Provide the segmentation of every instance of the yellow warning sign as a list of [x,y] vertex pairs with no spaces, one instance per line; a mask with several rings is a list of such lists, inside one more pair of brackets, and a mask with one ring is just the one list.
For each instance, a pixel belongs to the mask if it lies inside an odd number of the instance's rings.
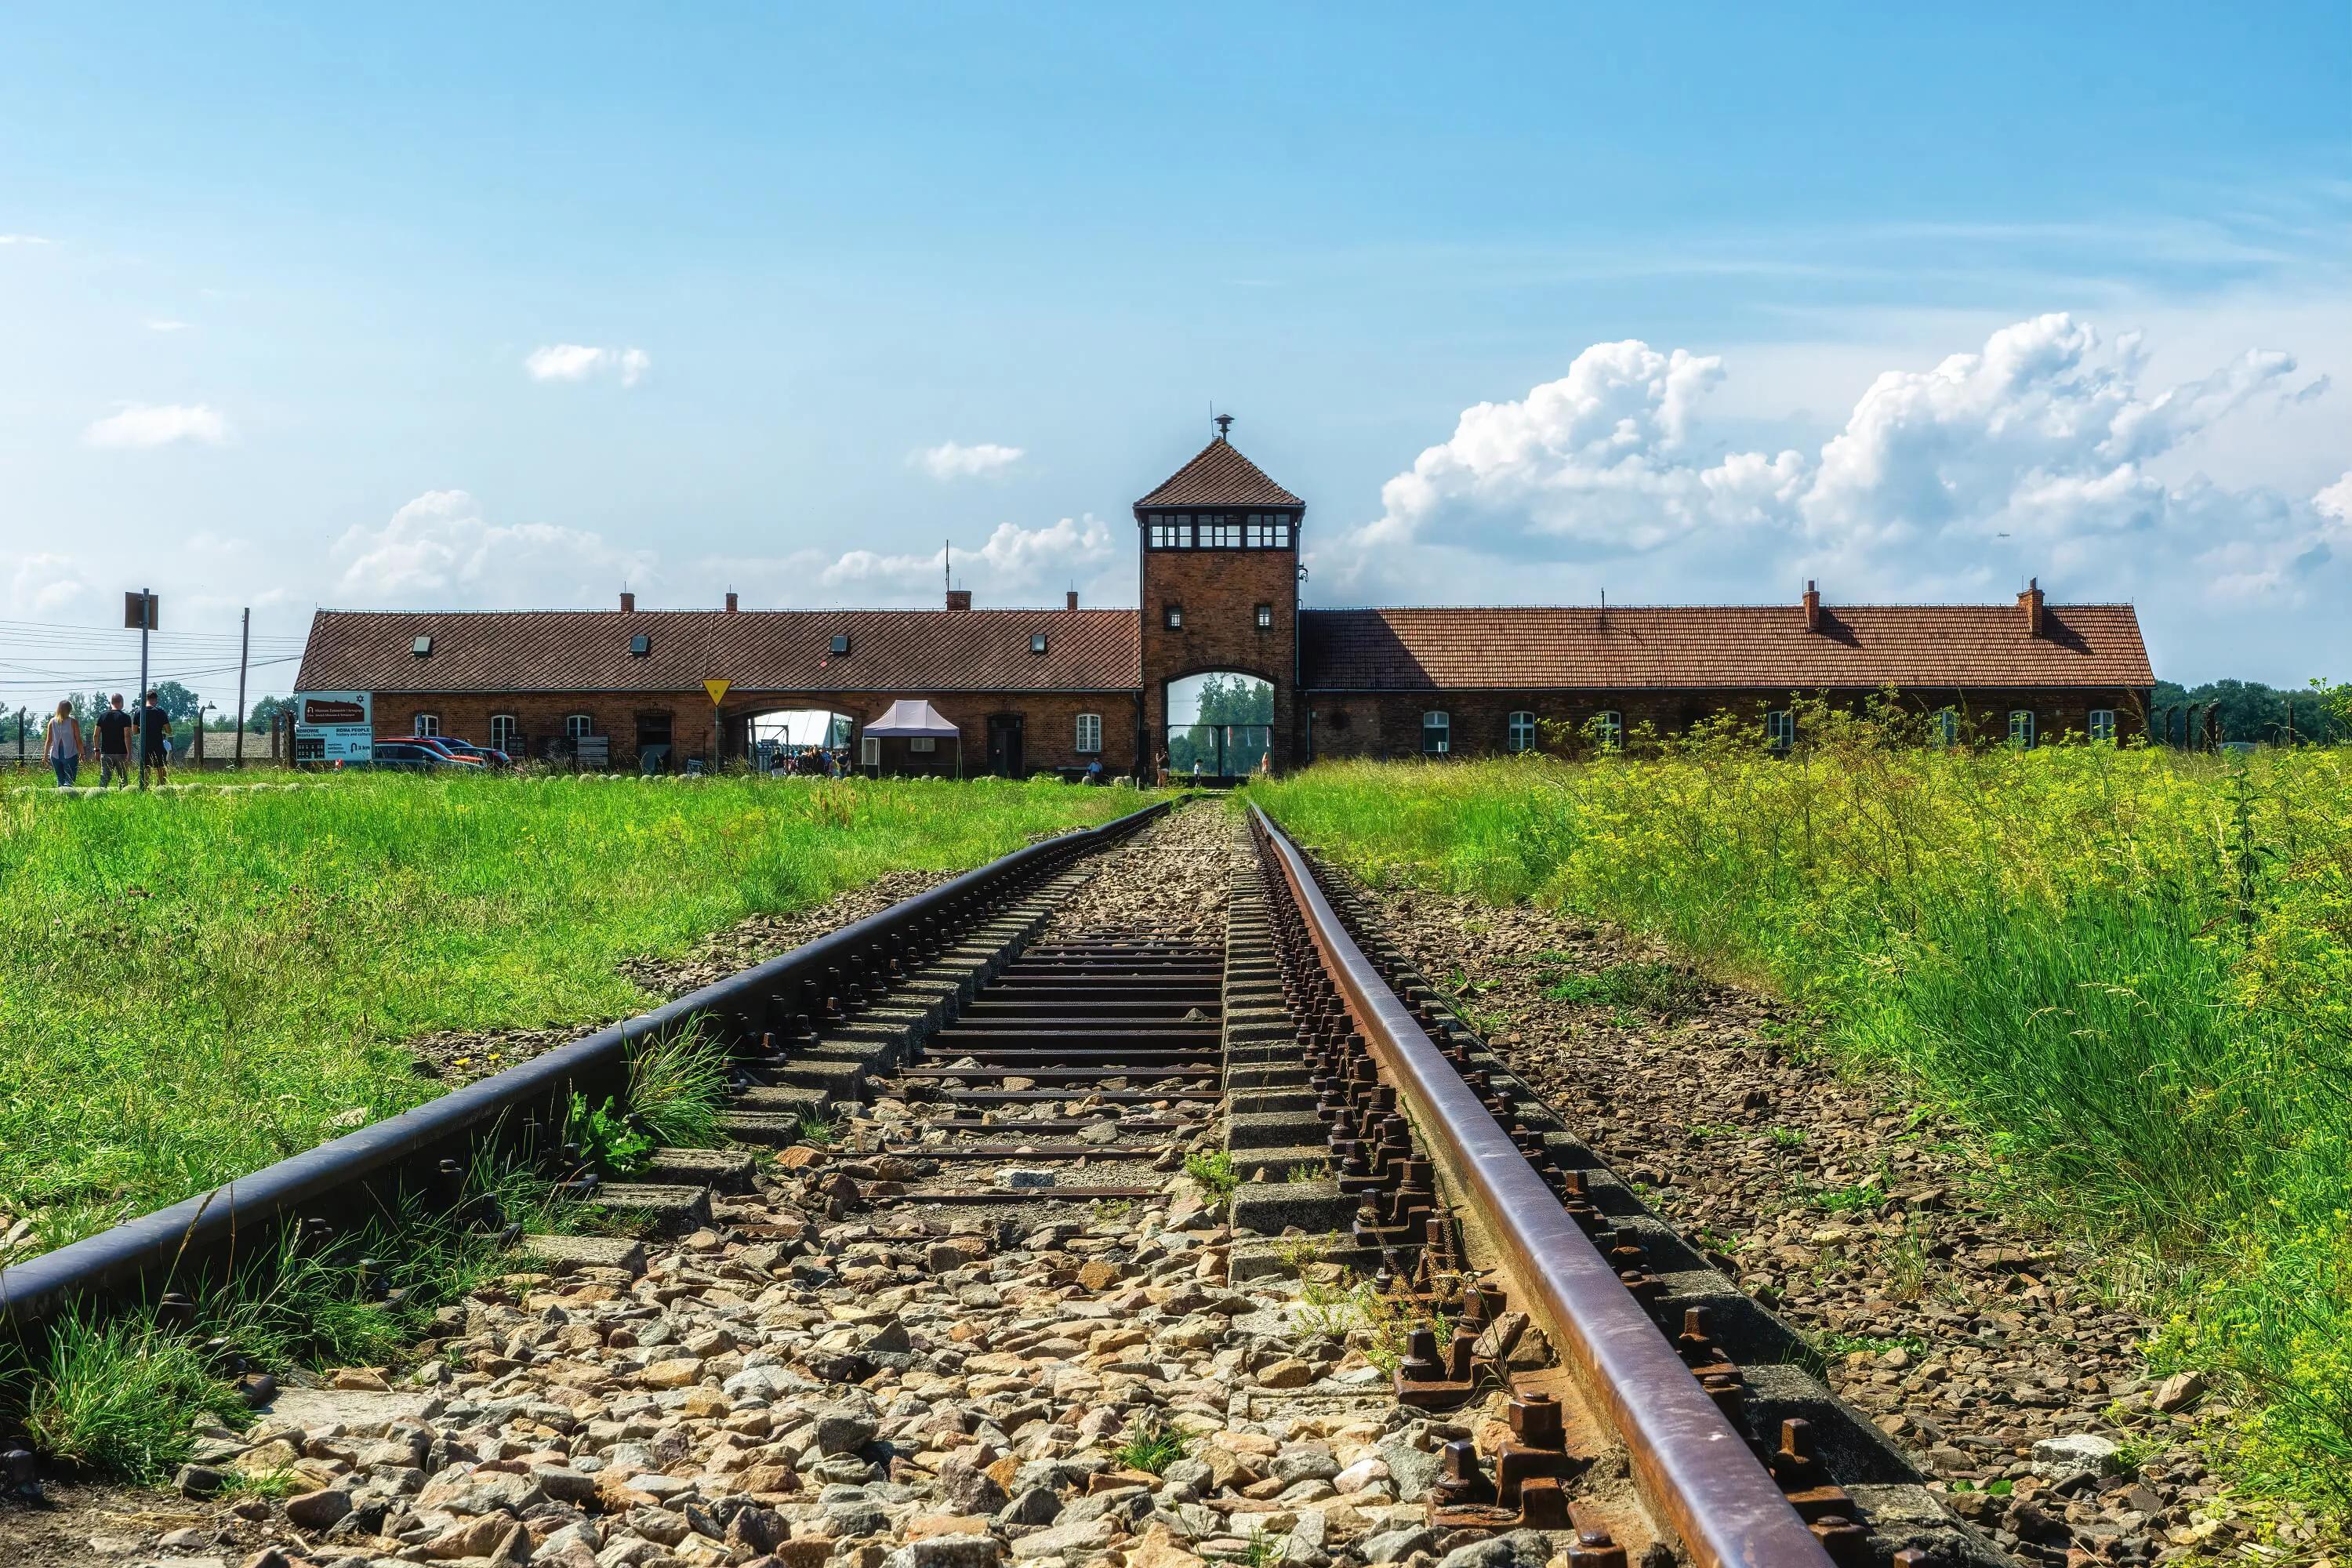
[[705,679],[703,686],[715,706],[722,703],[731,688],[731,681],[724,679]]

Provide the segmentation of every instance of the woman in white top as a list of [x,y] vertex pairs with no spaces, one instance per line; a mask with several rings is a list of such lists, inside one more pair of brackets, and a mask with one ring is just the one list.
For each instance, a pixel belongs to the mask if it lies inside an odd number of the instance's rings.
[[52,765],[59,788],[68,787],[74,784],[86,743],[77,720],[72,716],[70,701],[62,700],[58,703],[55,717],[49,721],[45,730],[43,753]]

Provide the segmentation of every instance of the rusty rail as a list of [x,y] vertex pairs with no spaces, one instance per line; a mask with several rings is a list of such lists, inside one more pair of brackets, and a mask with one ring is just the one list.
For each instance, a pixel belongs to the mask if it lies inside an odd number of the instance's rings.
[[1511,1139],[1448,1062],[1347,931],[1297,848],[1254,804],[1250,813],[1274,851],[1306,925],[1357,1026],[1402,1095],[1411,1101],[1429,1152],[1465,1189],[1528,1295],[1526,1304],[1626,1445],[1636,1483],[1699,1568],[1832,1568],[1830,1555],[1738,1432],[1692,1375],[1665,1337]]

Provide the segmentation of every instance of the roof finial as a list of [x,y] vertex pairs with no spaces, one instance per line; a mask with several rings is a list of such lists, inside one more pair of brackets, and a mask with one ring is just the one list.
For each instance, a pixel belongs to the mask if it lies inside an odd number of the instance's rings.
[[1228,440],[1230,425],[1234,422],[1234,416],[1228,414],[1214,416],[1213,421],[1218,428],[1217,439],[1222,442]]

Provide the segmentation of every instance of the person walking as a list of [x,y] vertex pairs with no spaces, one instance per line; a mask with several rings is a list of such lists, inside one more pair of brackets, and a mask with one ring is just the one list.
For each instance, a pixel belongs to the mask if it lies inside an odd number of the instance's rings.
[[158,704],[158,691],[146,692],[145,703],[137,716],[140,746],[139,756],[139,785],[142,789],[147,788],[149,768],[153,767],[157,784],[168,784],[170,720],[168,715]]
[[131,738],[133,723],[132,716],[125,710],[123,693],[114,693],[108,709],[100,714],[94,726],[98,735],[98,748],[101,769],[100,787],[121,787],[129,781]]
[[43,754],[52,766],[58,789],[72,787],[87,745],[80,728],[72,714],[70,700],[59,700],[55,716],[45,728]]

